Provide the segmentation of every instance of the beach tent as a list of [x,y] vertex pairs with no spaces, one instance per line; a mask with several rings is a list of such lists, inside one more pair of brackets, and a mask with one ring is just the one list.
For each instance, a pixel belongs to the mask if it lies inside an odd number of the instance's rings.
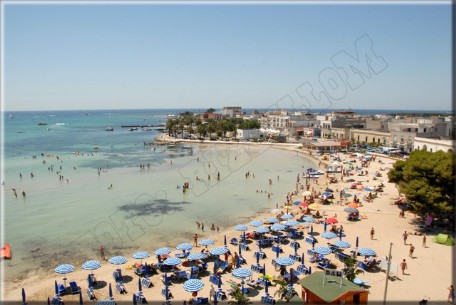
[[442,244],[450,246],[454,245],[454,241],[449,235],[440,233],[435,237],[434,237],[433,241],[436,243]]

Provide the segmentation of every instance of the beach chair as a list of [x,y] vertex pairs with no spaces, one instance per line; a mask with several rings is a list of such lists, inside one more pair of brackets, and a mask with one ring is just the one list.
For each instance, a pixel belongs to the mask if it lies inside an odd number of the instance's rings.
[[208,264],[205,262],[205,263],[198,265],[199,270],[199,274],[200,273],[207,271]]
[[113,277],[116,283],[118,282],[122,282],[123,281],[123,277],[121,273],[121,269],[115,269],[117,270],[113,272]]
[[62,299],[61,299],[59,295],[55,295],[52,300],[51,303],[53,305],[64,305],[64,303]]
[[223,262],[219,265],[219,269],[223,270],[221,271],[223,272],[226,270],[224,269],[229,269],[231,265],[227,262]]
[[145,277],[141,279],[141,282],[144,287],[149,288],[153,286],[153,285],[149,278]]
[[290,258],[294,260],[295,261],[301,262],[302,258],[299,254],[295,253],[297,254],[293,253],[295,254],[290,254],[289,257]]
[[247,264],[246,260],[245,260],[242,255],[243,254],[239,255],[239,262],[241,265],[246,264]]
[[268,304],[274,304],[276,303],[275,299],[269,296],[264,295],[264,296],[261,297],[261,303]]
[[294,249],[296,243],[298,249],[301,248],[300,244],[299,243],[295,241],[292,241],[289,243],[290,247]]
[[97,286],[97,281],[94,275],[93,274],[89,274],[87,278],[88,283],[88,287],[92,287]]
[[63,284],[59,284],[57,285],[58,289],[58,293],[59,295],[63,295],[66,294],[66,288]]
[[161,279],[161,281],[165,284],[170,284],[174,277],[174,274],[172,274],[168,275],[165,279],[165,274],[162,274]]
[[251,270],[258,273],[263,273],[264,270],[262,266],[260,265],[251,265]]
[[70,286],[70,290],[72,294],[78,294],[80,291],[80,289],[75,281],[71,281],[69,284]]
[[89,289],[87,291],[87,296],[89,299],[90,300],[95,300],[96,298],[94,291],[94,288],[93,287],[89,287]]
[[134,294],[135,299],[138,304],[146,304],[148,303],[145,297],[142,292],[143,291],[140,291],[136,294]]
[[117,290],[119,294],[125,294],[127,293],[126,288],[123,283],[122,281],[118,282],[116,284],[116,290]]
[[240,246],[241,249],[245,251],[248,251],[249,250],[249,246],[246,244],[242,243]]
[[209,282],[215,285],[218,285],[221,280],[222,279],[218,276],[214,274],[213,273],[210,277],[209,281],[211,281]]
[[261,259],[267,258],[266,257],[266,253],[264,252],[255,251],[254,254],[255,259],[257,256]]
[[321,261],[317,263],[317,267],[323,269],[329,268],[330,266],[330,260],[326,259],[322,259]]
[[312,237],[306,237],[305,240],[305,242],[310,244],[312,245],[315,239],[315,243],[317,243],[317,242],[316,238]]
[[298,266],[297,271],[302,273],[303,274],[311,274],[311,269],[310,265],[309,267],[306,267],[306,266],[302,264]]
[[116,302],[112,299],[104,299],[106,300],[101,300],[96,302],[95,304],[98,305],[116,305]]
[[174,273],[174,279],[177,280],[188,280],[189,277],[188,276],[187,272],[184,270],[180,271],[178,271]]
[[209,302],[209,298],[197,297],[193,302],[193,304],[208,304]]
[[369,267],[365,263],[360,261],[360,263],[359,261],[357,267],[365,271],[368,271],[369,269]]
[[217,301],[222,301],[227,300],[227,297],[225,292],[221,291],[217,291],[216,294]]
[[283,253],[283,251],[279,246],[275,245],[273,246],[272,247],[272,251],[274,252]]
[[230,244],[234,245],[238,245],[238,240],[236,238],[232,238],[230,241]]

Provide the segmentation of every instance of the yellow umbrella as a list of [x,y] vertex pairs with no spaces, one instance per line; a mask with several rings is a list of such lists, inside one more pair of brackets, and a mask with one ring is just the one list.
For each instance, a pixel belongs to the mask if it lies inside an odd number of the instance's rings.
[[320,205],[316,203],[312,203],[314,204],[310,204],[309,207],[308,205],[309,209],[316,210],[320,209]]

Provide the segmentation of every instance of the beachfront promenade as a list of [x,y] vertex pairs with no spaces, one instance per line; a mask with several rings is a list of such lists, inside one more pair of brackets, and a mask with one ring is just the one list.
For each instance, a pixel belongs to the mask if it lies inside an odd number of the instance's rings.
[[[416,218],[415,214],[405,213],[404,217],[399,216],[400,209],[393,203],[399,195],[395,186],[388,182],[387,173],[395,161],[391,159],[380,156],[361,167],[363,160],[348,154],[340,154],[340,161],[335,162],[332,158],[322,159],[298,148],[296,144],[282,145],[261,143],[257,144],[244,143],[248,145],[267,145],[292,150],[313,158],[320,164],[320,170],[325,172],[328,166],[340,165],[352,174],[344,177],[339,173],[331,174],[338,182],[330,184],[330,178],[323,174],[317,179],[307,179],[309,190],[314,196],[315,206],[309,210],[310,214],[305,214],[306,208],[302,205],[293,202],[308,202],[309,196],[304,198],[303,193],[307,190],[305,178],[301,175],[297,185],[290,185],[290,193],[297,192],[290,198],[290,204],[281,206],[280,209],[257,215],[253,219],[264,220],[273,216],[281,222],[287,222],[279,216],[290,212],[295,220],[305,216],[316,216],[317,212],[320,216],[317,221],[322,222],[326,218],[333,218],[338,221],[334,224],[337,230],[343,227],[344,240],[350,243],[351,247],[342,251],[349,254],[358,240],[358,248],[369,248],[375,250],[378,259],[388,254],[392,242],[392,262],[398,266],[404,258],[408,264],[403,275],[399,267],[395,271],[395,279],[389,282],[387,298],[388,302],[397,301],[419,301],[426,295],[434,301],[446,301],[447,289],[451,282],[451,267],[452,247],[432,243],[432,235],[428,236],[426,246],[422,244],[423,236],[415,235],[417,231]],[[113,284],[114,300],[132,302],[132,294],[138,292],[138,276],[128,267],[140,261],[131,257],[132,253],[116,253],[129,258],[126,263],[118,266],[102,261],[102,266],[94,272],[98,281],[103,284],[93,291],[99,299],[108,298],[108,283]],[[54,295],[54,280],[63,283],[63,275],[52,274],[47,276],[37,275],[9,285],[3,299],[19,301],[22,287],[26,288],[28,302],[37,301],[43,302]],[[319,271],[316,262],[311,263],[308,251],[313,246],[305,241],[311,230],[318,241],[315,247],[336,243],[340,238],[328,239],[323,238],[324,226],[321,222],[294,227],[304,235],[296,240],[301,246],[296,250],[299,257],[304,253],[304,265],[312,267],[313,272]],[[200,239],[212,239],[216,243],[207,248],[223,247],[225,235],[228,242],[227,246],[231,253],[239,252],[238,246],[229,243],[232,238],[240,239],[242,232],[231,228],[217,232],[207,227],[204,232],[195,225],[193,229]],[[369,291],[369,302],[383,300],[386,276],[384,272],[365,272],[357,277],[367,282],[366,286]],[[154,286],[149,288],[143,287],[143,294],[149,302],[164,301],[161,291],[164,286],[160,279],[161,273],[150,278]],[[88,301],[86,296],[88,271],[84,270],[79,266],[75,266],[77,270],[66,275],[67,282],[75,280],[82,289],[84,301]],[[173,281],[169,288],[174,297],[172,304],[181,304],[183,300],[189,300],[191,293],[184,291],[182,281]],[[272,260],[277,256],[270,246],[262,249],[266,257],[259,260],[261,265],[265,264],[267,275],[278,276],[280,272],[273,267]],[[247,261],[242,267],[249,268],[257,262],[253,252],[258,251],[256,240],[248,238],[247,243],[249,250],[242,250],[242,257]],[[355,194],[359,200],[360,221],[349,221],[344,210],[353,201]],[[120,294],[115,291],[115,284],[112,274],[117,267],[122,270],[127,294]],[[197,276],[205,285],[197,296],[208,297],[211,290],[210,276],[208,272]],[[229,281],[240,283],[240,279],[232,276],[228,270],[222,274],[222,290],[227,293],[232,288]],[[255,288],[249,287],[248,297],[253,301],[260,301],[265,289],[261,287]],[[335,198],[331,204],[320,204],[320,196],[328,187],[332,190]],[[288,257],[295,254],[295,249],[290,246],[291,238],[280,246],[283,251],[279,257]],[[152,240],[149,248],[141,249],[150,253],[152,256],[141,261],[156,264],[157,260],[154,254],[155,249]],[[377,198],[369,201],[367,188],[377,188],[380,184],[384,185],[381,192],[377,192]],[[334,269],[341,270],[343,265],[332,252],[325,257],[330,259]],[[175,248],[181,240],[169,240],[170,256],[182,253]],[[62,297],[65,302],[79,302],[79,295],[67,295]],[[252,233],[257,228],[250,225],[250,221],[243,220],[238,222],[248,227],[247,233]],[[301,296],[301,286],[296,282],[293,287]],[[200,252],[205,246],[193,247],[192,252]],[[269,292],[273,297],[277,287],[269,287]],[[416,248],[411,258],[409,255],[411,244]],[[406,230],[410,234],[404,243],[403,234]],[[291,267],[296,270],[301,263],[296,261]],[[213,262],[208,262],[208,271],[212,272]],[[260,274],[253,271],[253,279],[257,280]],[[302,173],[303,169],[297,166],[296,173]],[[276,233],[272,232],[265,235],[274,237]],[[342,191],[350,196],[340,197]],[[375,228],[375,235],[371,235],[371,228]],[[182,271],[189,268],[178,265]],[[333,225],[327,224],[327,232]],[[299,280],[307,275],[299,274]],[[364,257],[358,256],[358,260],[363,261]],[[214,140],[206,144],[217,144]],[[350,188],[357,182],[355,189]],[[279,194],[283,198],[288,194]],[[219,145],[228,143],[222,141]],[[225,260],[224,254],[220,259]],[[192,244],[193,240],[186,241]]]

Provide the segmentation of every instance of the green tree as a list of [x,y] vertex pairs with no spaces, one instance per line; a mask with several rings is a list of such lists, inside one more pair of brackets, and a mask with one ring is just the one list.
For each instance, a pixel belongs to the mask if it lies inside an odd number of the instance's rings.
[[206,113],[214,113],[216,110],[217,109],[211,108],[210,108],[206,110]]
[[422,215],[429,213],[436,215],[438,217],[444,216],[445,218],[454,213],[455,197],[454,191],[455,179],[455,165],[454,154],[440,151],[436,152],[430,152],[418,150],[411,153],[407,160],[397,161],[388,174],[389,181],[397,184],[399,191],[405,195],[415,212]]
[[231,300],[227,302],[230,304],[250,304],[252,303],[246,295],[242,293],[240,287],[237,286],[233,288],[232,292],[229,293]]
[[360,269],[357,268],[358,262],[355,256],[348,256],[344,261],[345,266],[343,270],[346,278],[350,281],[353,281],[356,277],[359,274],[364,273],[364,271]]
[[299,295],[298,294],[295,289],[291,286],[289,286],[289,284],[287,280],[282,277],[274,277],[272,281],[275,284],[277,288],[274,295],[279,296],[281,300],[282,298],[287,303],[295,296]]

